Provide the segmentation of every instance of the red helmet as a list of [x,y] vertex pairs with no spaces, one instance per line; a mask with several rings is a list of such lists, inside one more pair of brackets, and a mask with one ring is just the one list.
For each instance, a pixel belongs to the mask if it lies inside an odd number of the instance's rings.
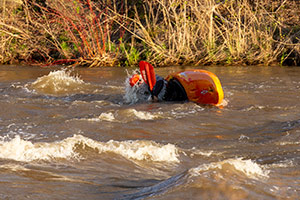
[[132,75],[132,76],[129,80],[130,86],[133,87],[140,79],[140,75],[139,74],[136,74]]

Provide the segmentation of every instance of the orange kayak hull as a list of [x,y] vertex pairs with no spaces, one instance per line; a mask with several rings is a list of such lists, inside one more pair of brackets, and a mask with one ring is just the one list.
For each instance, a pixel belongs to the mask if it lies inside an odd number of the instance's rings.
[[168,81],[172,79],[174,79],[178,80],[185,90],[188,98],[191,101],[201,104],[203,104],[218,105],[222,103],[224,97],[224,93],[219,79],[214,73],[204,70],[185,70],[187,71],[177,72],[169,75],[166,79]]

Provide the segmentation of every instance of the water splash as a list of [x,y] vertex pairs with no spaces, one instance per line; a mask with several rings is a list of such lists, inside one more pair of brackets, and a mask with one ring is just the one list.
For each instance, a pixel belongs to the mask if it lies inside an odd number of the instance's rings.
[[113,113],[109,112],[110,113],[101,113],[101,115],[97,118],[102,121],[107,121],[111,122],[115,121],[115,117],[114,117]]
[[142,78],[140,78],[140,83],[137,85],[131,86],[129,82],[130,77],[133,75],[138,73],[138,71],[136,70],[130,73],[127,73],[127,77],[124,84],[125,84],[125,93],[123,97],[125,103],[132,104],[139,102],[146,102],[151,100],[151,95],[148,89],[148,86],[144,83]]
[[[245,175],[249,178],[257,179],[264,178],[268,177],[268,171],[262,169],[262,167],[250,160],[243,160],[240,158],[235,159],[230,159],[218,162],[211,163],[205,164],[199,166],[175,175],[165,180],[163,180],[151,186],[145,187],[140,187],[136,193],[126,194],[117,199],[143,199],[163,194],[169,192],[173,198],[176,194],[180,195],[185,188],[196,188],[202,196],[199,197],[205,199],[224,199],[228,194],[229,199],[238,199],[236,198],[232,198],[234,193],[235,195],[238,190],[242,196],[244,193],[239,191],[240,187],[239,188],[240,183],[237,177]],[[224,184],[218,184],[220,178],[224,178],[226,182],[230,187],[224,187]],[[215,195],[206,196],[206,190],[213,191]],[[212,174],[212,179],[207,178],[209,174]],[[243,176],[241,180],[243,184],[245,180]],[[229,181],[229,176],[233,178],[233,180]],[[171,198],[167,194],[167,199]],[[198,196],[192,196],[197,199]],[[216,181],[213,179],[217,177]],[[237,198],[240,199],[246,199],[244,198]],[[181,197],[180,199],[185,199]],[[185,198],[192,197],[190,196]]]
[[30,84],[27,84],[26,87],[36,92],[44,94],[53,95],[62,95],[78,93],[82,93],[83,92],[85,88],[89,86],[89,84],[80,79],[78,76],[72,75],[72,72],[66,69],[62,69],[64,70],[53,71],[49,73],[50,74],[38,78],[37,80]]
[[[126,123],[137,120],[153,120],[157,119],[166,118],[161,112],[157,112],[153,113],[145,111],[138,111],[135,109],[123,109],[125,110],[120,110],[107,112],[101,113],[100,116],[92,118],[82,118],[80,119],[79,120],[84,121],[92,121],[97,122],[102,121],[115,122],[122,123]],[[73,120],[77,120],[79,119],[73,119]]]
[[37,143],[33,143],[30,141],[26,141],[17,136],[9,141],[0,141],[0,158],[5,159],[9,159],[28,162],[36,160],[68,159],[81,159],[83,158],[78,148],[84,148],[88,147],[96,150],[99,154],[107,152],[118,154],[130,160],[150,161],[167,162],[179,162],[178,157],[179,157],[178,150],[175,145],[171,144],[162,145],[151,141],[117,141],[111,140],[107,142],[99,142],[81,135],[74,135],[63,140],[50,143],[43,142]]
[[192,159],[194,156],[198,156],[196,155],[207,157],[218,156],[222,154],[221,152],[215,152],[212,150],[201,150],[194,148],[188,151],[191,151],[190,156]]
[[138,111],[134,109],[130,109],[129,108],[128,113],[135,116],[139,119],[146,120],[152,120],[156,118],[159,118],[159,115],[157,114],[152,114],[149,112],[142,111]]
[[53,158],[79,158],[79,156],[73,149],[75,145],[65,140],[57,143],[37,143],[35,144],[29,141],[21,139],[19,135],[12,139],[13,140],[7,141],[0,141],[0,158],[5,159],[9,159],[28,162],[35,160],[49,160]]
[[216,169],[228,171],[228,170],[233,172],[233,174],[235,170],[237,173],[241,173],[245,175],[249,178],[255,179],[264,178],[268,178],[269,171],[268,170],[264,170],[260,165],[256,163],[251,160],[243,160],[242,158],[238,158],[236,159],[228,159],[223,161],[206,164],[201,165],[195,168],[190,169],[190,172],[192,176],[199,176],[203,172]]

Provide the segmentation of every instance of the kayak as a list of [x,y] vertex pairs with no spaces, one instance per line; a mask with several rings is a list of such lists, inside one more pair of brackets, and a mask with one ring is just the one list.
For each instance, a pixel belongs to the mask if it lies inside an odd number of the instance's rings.
[[169,83],[172,79],[176,79],[182,85],[185,90],[188,100],[191,101],[202,104],[207,104],[218,105],[222,103],[224,96],[223,90],[220,81],[216,75],[211,72],[204,70],[199,70],[195,69],[197,70],[188,70],[174,73],[169,75],[166,79]]
[[218,105],[222,103],[224,97],[224,93],[219,78],[213,73],[206,70],[200,70],[198,69],[181,71],[168,75],[165,79],[155,74],[153,66],[149,63],[145,61],[140,61],[139,65],[140,69],[140,74],[135,74],[129,79],[130,87],[140,87],[144,84],[148,85],[148,90],[153,100],[176,101],[190,101],[201,104]]

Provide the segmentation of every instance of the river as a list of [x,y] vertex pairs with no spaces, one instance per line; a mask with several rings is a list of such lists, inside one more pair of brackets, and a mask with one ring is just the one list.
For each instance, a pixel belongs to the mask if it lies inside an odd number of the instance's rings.
[[[300,68],[294,67],[212,67],[201,67],[216,74],[222,83],[225,99],[221,107],[197,105],[191,102],[127,102],[125,79],[134,69],[117,68],[76,68],[70,71],[53,67],[46,68],[22,66],[0,66],[0,199],[83,199],[87,200],[104,199],[179,199],[300,199]],[[156,68],[156,73],[164,77],[173,72],[184,69],[177,67]]]

